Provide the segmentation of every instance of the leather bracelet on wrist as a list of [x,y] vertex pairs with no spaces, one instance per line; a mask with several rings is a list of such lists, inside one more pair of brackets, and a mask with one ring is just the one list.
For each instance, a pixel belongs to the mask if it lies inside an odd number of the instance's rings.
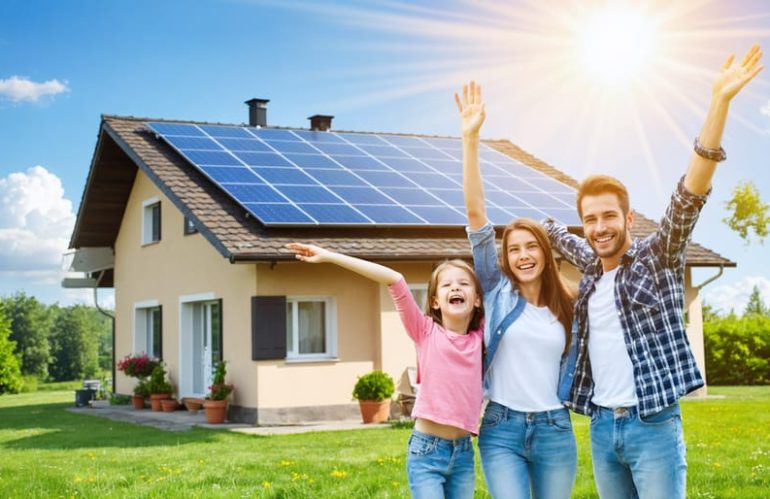
[[699,142],[699,138],[696,137],[693,145],[695,153],[704,158],[710,160],[718,162],[724,161],[726,158],[726,154],[725,150],[721,146],[717,149],[710,149],[705,147]]

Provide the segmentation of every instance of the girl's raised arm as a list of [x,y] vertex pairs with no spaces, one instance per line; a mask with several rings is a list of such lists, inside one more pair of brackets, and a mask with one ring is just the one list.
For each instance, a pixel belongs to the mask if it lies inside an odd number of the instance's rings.
[[313,263],[331,263],[352,271],[370,279],[385,285],[390,285],[395,283],[402,279],[402,274],[387,267],[372,262],[327,250],[318,246],[308,244],[296,243],[290,243],[285,246],[296,254],[296,258],[304,262]]

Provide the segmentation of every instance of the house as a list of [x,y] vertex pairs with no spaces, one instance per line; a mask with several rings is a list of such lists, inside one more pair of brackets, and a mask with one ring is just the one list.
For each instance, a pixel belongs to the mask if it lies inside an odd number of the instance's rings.
[[[387,264],[402,272],[418,297],[424,295],[433,263],[449,257],[471,258],[463,225],[459,143],[456,139],[390,134],[339,133],[330,131],[332,116],[312,116],[310,130],[267,127],[265,100],[251,100],[249,127],[103,115],[93,158],[70,244],[75,253],[73,270],[85,272],[84,278],[65,280],[64,286],[115,288],[115,358],[143,351],[164,359],[179,396],[202,396],[207,392],[213,365],[222,359],[228,361],[228,380],[236,385],[228,419],[264,425],[358,417],[350,395],[357,376],[376,368],[397,377],[415,361],[415,354],[384,287],[335,266],[301,264],[283,246],[297,239]],[[496,168],[489,197],[504,208],[507,186],[523,182],[530,187],[529,202],[510,209],[490,208],[490,217],[502,226],[515,214],[554,215],[577,225],[573,209],[575,181],[506,140],[485,141],[482,168]],[[703,369],[703,344],[699,289],[690,279],[691,267],[732,267],[736,264],[693,242],[687,252],[688,333]],[[394,206],[313,204],[301,197],[311,192],[324,198],[365,193],[368,188],[384,194]],[[274,174],[308,177],[296,164],[312,160],[324,164],[312,176],[313,187],[305,190],[285,188]],[[420,189],[421,182],[437,182],[454,207],[423,206],[406,195],[435,199]],[[334,175],[371,183],[365,188],[337,188]],[[653,231],[655,223],[639,215],[634,230],[637,237]],[[241,186],[237,175],[261,171],[259,185]],[[117,375],[116,392],[131,393],[132,379]],[[406,173],[374,171],[382,163],[407,166]],[[574,281],[579,277],[575,269],[562,261],[562,272]],[[236,167],[198,167],[193,164],[230,164],[237,155]],[[400,162],[389,158],[409,150],[414,157]],[[323,143],[343,138],[348,143],[330,148]],[[265,157],[281,163],[260,170]],[[263,151],[231,154],[234,147]],[[292,141],[270,141],[288,133]],[[434,161],[436,149],[446,146],[441,157]],[[247,134],[246,143],[228,135]],[[436,173],[436,161],[450,173]],[[218,151],[201,150],[216,142]]]

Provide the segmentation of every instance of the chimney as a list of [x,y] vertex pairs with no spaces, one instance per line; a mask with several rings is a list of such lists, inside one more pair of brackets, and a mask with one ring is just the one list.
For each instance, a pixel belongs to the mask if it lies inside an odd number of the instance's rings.
[[332,120],[335,116],[325,115],[321,115],[317,114],[308,118],[310,121],[310,129],[314,131],[327,131],[331,129]]
[[267,107],[268,99],[262,99],[254,98],[244,102],[249,106],[249,126],[266,127],[267,125]]

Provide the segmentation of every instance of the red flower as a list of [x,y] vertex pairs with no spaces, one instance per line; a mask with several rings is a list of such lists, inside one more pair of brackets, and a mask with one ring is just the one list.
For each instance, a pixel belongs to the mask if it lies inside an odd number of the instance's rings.
[[159,361],[149,356],[145,353],[134,355],[130,354],[126,356],[117,363],[117,369],[128,376],[139,378],[143,378],[149,376],[154,368],[159,365]]

